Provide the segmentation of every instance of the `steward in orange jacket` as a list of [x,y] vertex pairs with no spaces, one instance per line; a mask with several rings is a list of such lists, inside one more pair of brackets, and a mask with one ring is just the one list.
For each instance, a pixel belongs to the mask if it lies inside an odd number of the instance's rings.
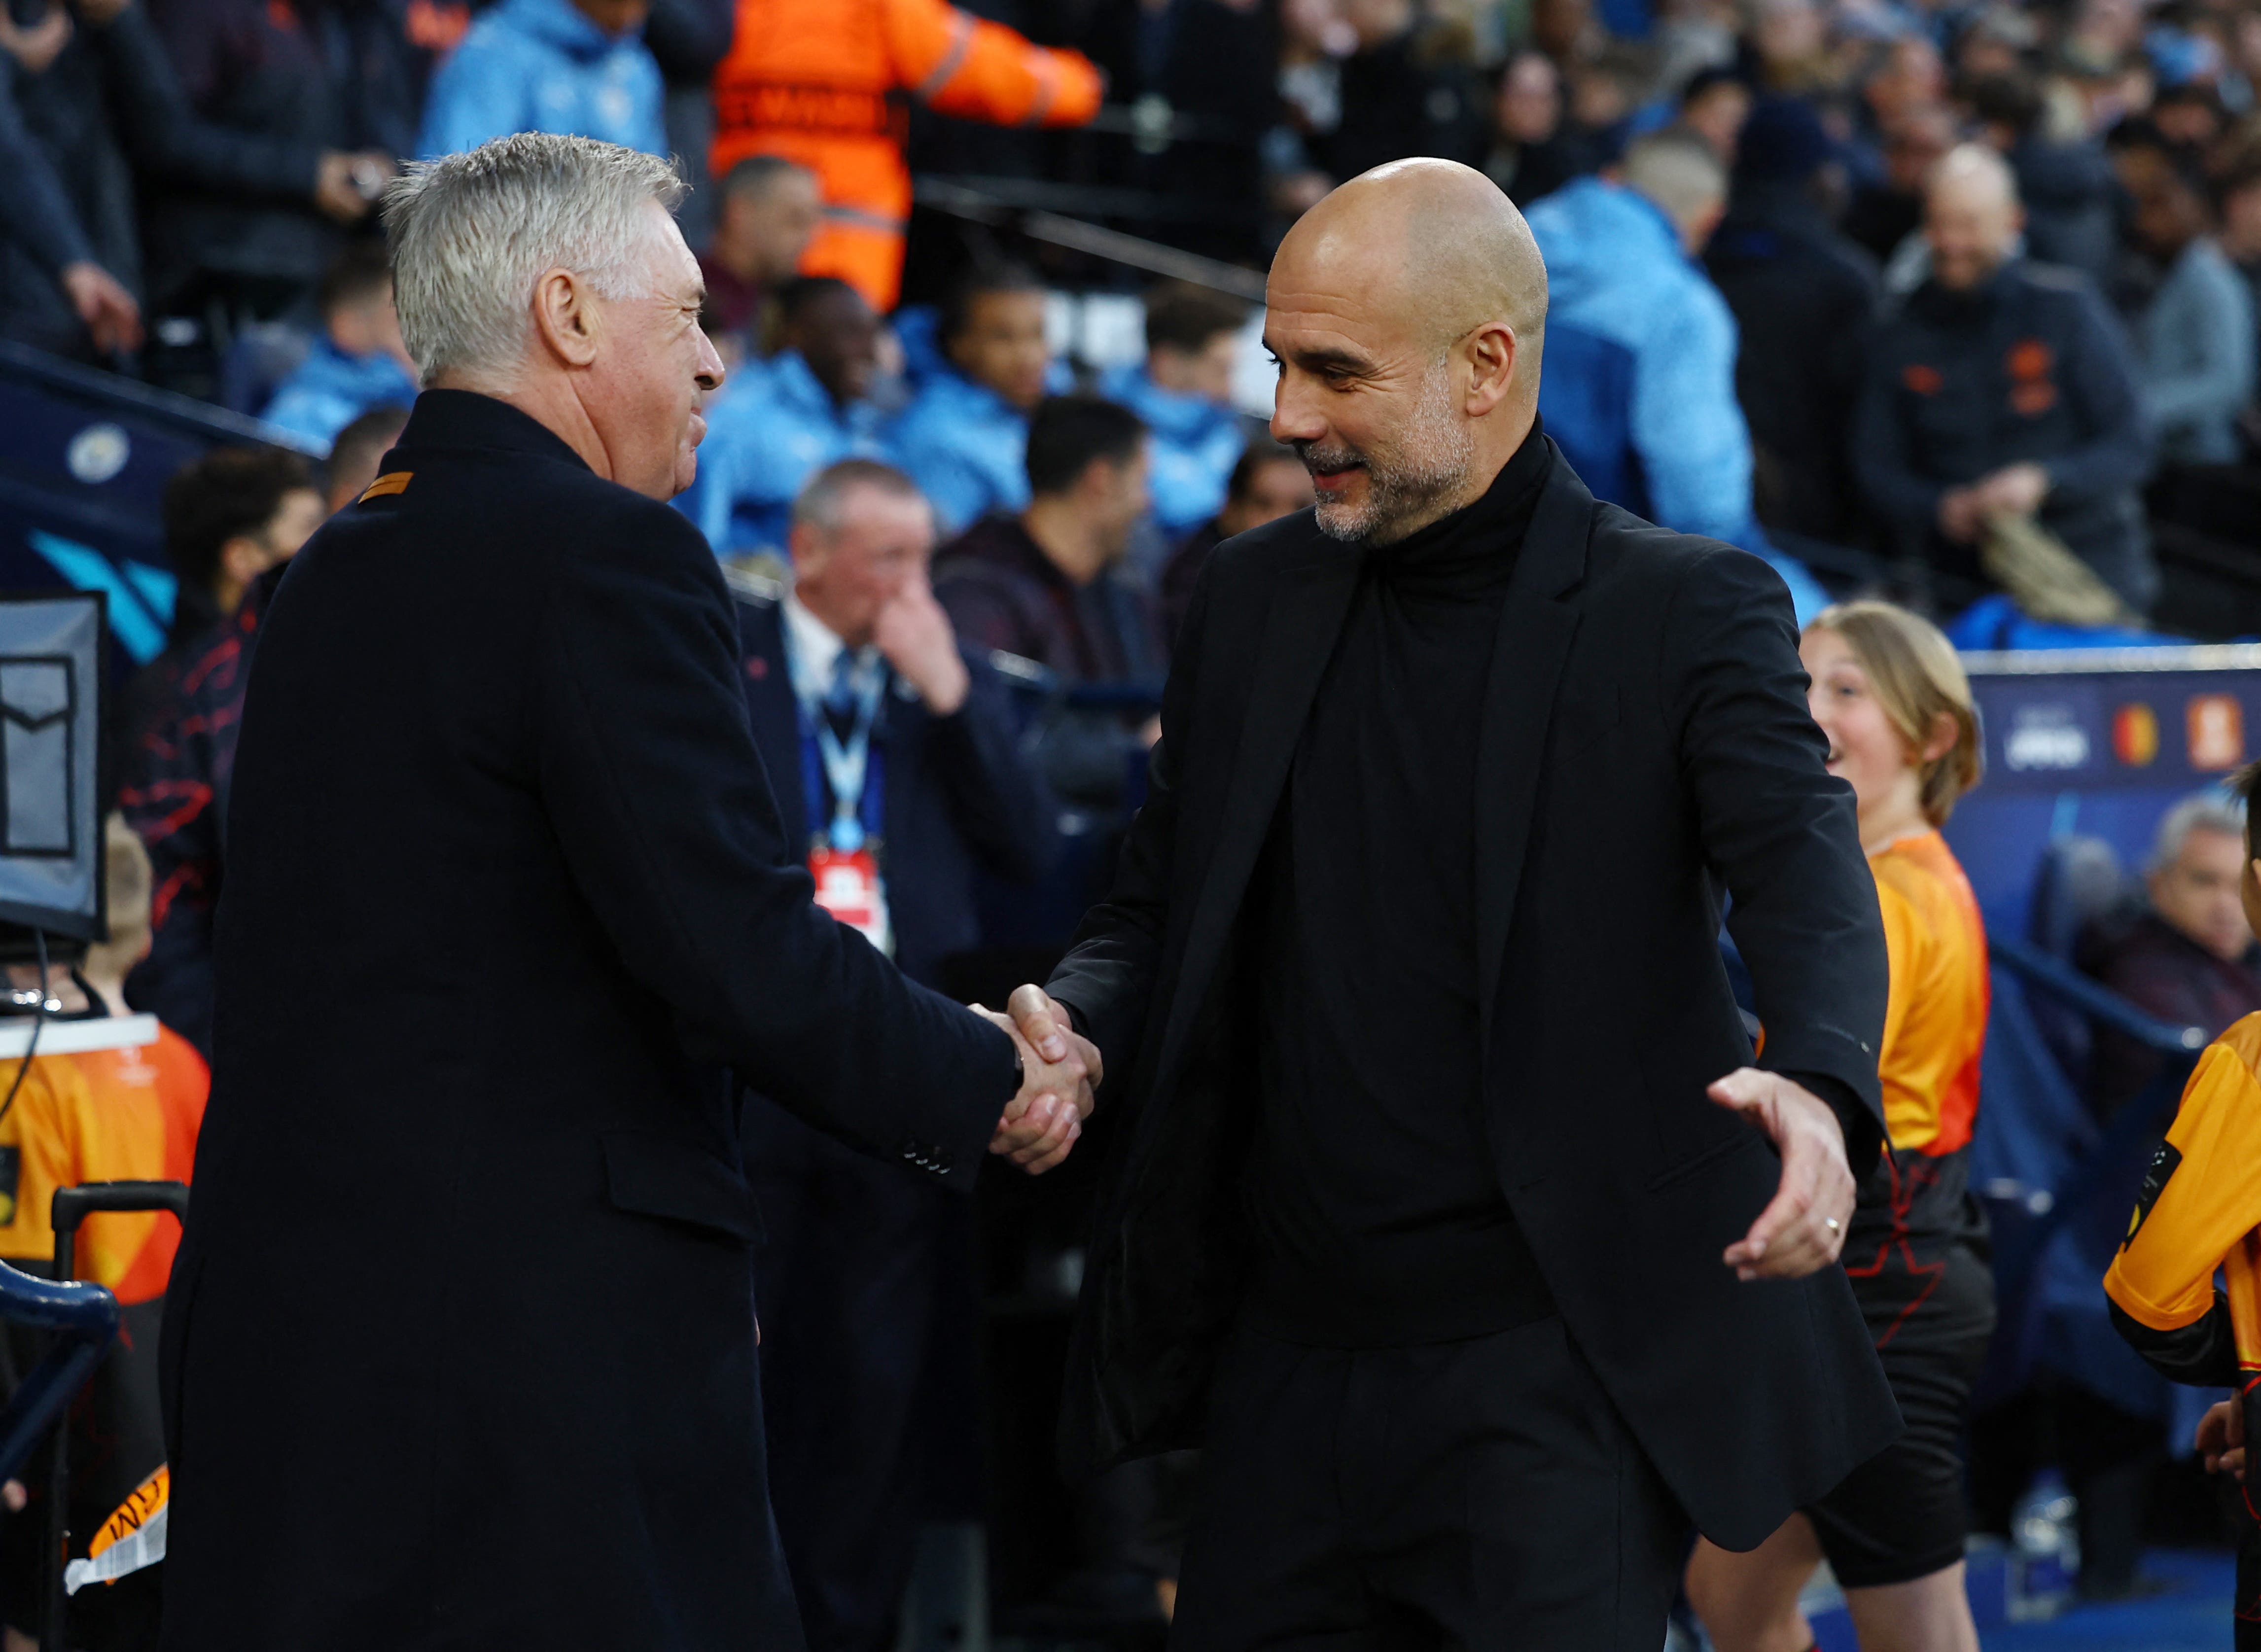
[[1082,125],[1097,112],[1102,88],[1100,72],[1080,54],[1037,47],[1001,25],[976,18],[939,0],[738,0],[734,44],[714,79],[718,129],[710,160],[714,177],[752,154],[779,154],[811,168],[822,183],[826,218],[801,264],[802,273],[843,277],[883,312],[897,300],[912,187],[904,152],[908,96],[950,116],[1030,126]]

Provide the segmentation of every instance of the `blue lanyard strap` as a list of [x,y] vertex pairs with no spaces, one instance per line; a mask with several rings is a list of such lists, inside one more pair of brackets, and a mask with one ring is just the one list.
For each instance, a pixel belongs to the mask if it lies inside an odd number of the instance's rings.
[[863,849],[878,823],[865,803],[878,803],[878,786],[872,783],[872,738],[885,693],[886,668],[876,657],[858,661],[851,671],[855,713],[844,741],[827,713],[825,685],[816,681],[787,642],[786,648],[802,735],[805,780],[810,814],[815,816],[822,808],[822,796],[807,759],[813,753],[833,801],[833,813],[824,830],[830,848],[845,854]]

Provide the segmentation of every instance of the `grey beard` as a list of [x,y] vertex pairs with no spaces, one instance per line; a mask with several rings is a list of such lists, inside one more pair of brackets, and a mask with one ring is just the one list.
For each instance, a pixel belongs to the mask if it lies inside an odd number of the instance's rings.
[[[1399,457],[1387,465],[1367,460],[1367,497],[1356,507],[1321,499],[1315,510],[1315,523],[1324,534],[1339,542],[1388,544],[1407,535],[1396,526],[1422,514],[1439,499],[1452,496],[1464,486],[1474,465],[1475,437],[1467,424],[1454,416],[1448,400],[1448,380],[1440,364],[1428,375],[1399,444]],[[1333,463],[1351,456],[1343,450],[1310,448],[1303,452],[1308,468],[1314,457]]]

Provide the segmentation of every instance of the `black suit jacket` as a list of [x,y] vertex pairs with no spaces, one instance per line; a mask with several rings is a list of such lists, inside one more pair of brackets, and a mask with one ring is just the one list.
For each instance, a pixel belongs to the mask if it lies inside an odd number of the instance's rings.
[[[1047,870],[1058,849],[1058,807],[1021,750],[1007,688],[993,667],[961,648],[971,684],[966,702],[949,717],[937,717],[897,680],[894,682],[872,738],[881,761],[886,889],[898,965],[915,980],[930,980],[940,960],[979,943],[974,888],[977,868],[1010,883],[1031,883]],[[812,832],[802,775],[798,712],[785,651],[781,589],[770,582],[734,578],[748,709],[753,736],[771,775],[788,843],[807,845]]]
[[713,555],[680,514],[596,477],[553,435],[498,400],[430,391],[382,468],[405,482],[341,514],[300,553],[263,623],[234,775],[228,880],[218,916],[215,1081],[197,1164],[197,1196],[169,1294],[165,1390],[174,1481],[165,1648],[793,1648],[800,1637],[766,1504],[751,1282],[757,1217],[741,1171],[735,1096],[722,1062],[823,1129],[967,1183],[1014,1081],[1010,1040],[898,973],[814,904],[802,853],[787,837],[747,726],[736,616]]
[[[1834,1267],[1801,1282],[1739,1283],[1719,1257],[1775,1193],[1778,1164],[1760,1132],[1705,1098],[1706,1084],[1752,1059],[1716,946],[1722,884],[1734,899],[1730,927],[1756,980],[1769,1067],[1840,1080],[1855,1174],[1881,1140],[1875,1053],[1884,1023],[1887,970],[1875,888],[1858,845],[1850,790],[1825,773],[1786,592],[1762,562],[1721,544],[1665,532],[1593,499],[1558,454],[1505,594],[1486,701],[1468,713],[1479,755],[1476,887],[1488,1133],[1501,1184],[1568,1326],[1676,1497],[1710,1536],[1747,1548],[1894,1437],[1899,1418],[1845,1276]],[[1071,1358],[1062,1446],[1082,1466],[1197,1443],[1215,1345],[1236,1311],[1246,1245],[1239,1174],[1256,1088],[1242,898],[1358,578],[1362,552],[1322,537],[1307,511],[1228,542],[1212,557],[1179,643],[1149,787],[1110,898],[1093,912],[1052,983],[1108,1058],[1115,1146]]]

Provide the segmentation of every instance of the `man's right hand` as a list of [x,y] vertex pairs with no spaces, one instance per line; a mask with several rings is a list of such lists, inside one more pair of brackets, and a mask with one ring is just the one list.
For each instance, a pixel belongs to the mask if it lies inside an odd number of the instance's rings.
[[2194,1448],[2201,1454],[2207,1472],[2225,1472],[2242,1481],[2246,1477],[2246,1454],[2242,1398],[2233,1398],[2211,1406],[2201,1419],[2196,1432]]
[[351,225],[366,218],[377,204],[376,193],[396,172],[391,158],[380,151],[357,152],[324,151],[319,157],[312,202],[319,210],[339,223]]

